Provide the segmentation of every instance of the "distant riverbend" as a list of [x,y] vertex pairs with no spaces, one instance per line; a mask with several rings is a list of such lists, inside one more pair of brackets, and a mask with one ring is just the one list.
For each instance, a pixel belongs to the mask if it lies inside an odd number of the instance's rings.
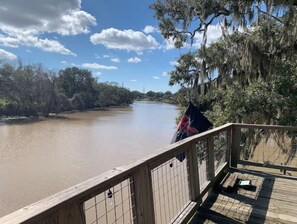
[[61,119],[45,119],[35,122],[25,122],[0,125],[0,173],[1,177],[0,186],[0,217],[11,212],[71,186],[115,167],[123,165],[156,151],[160,148],[169,144],[176,128],[175,120],[179,112],[178,106],[162,103],[138,101],[128,107],[114,108],[103,110],[79,112],[66,114],[61,114]]

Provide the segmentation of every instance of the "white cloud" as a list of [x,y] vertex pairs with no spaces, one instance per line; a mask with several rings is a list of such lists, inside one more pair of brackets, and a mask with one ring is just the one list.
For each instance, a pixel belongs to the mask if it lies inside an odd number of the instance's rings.
[[[219,39],[222,35],[222,31],[220,26],[218,25],[211,25],[208,27],[207,34],[207,45],[208,45],[219,40]],[[194,38],[192,46],[188,43],[184,43],[183,48],[192,48],[190,47],[196,48],[200,48],[201,44],[203,40],[203,33],[197,33],[195,37]],[[168,39],[164,39],[164,43],[163,43],[161,48],[166,51],[169,50],[175,49],[174,39],[171,37]]]
[[[173,37],[168,38],[170,39],[164,39],[164,45],[163,43],[161,48],[166,51],[169,50],[176,49],[175,45],[175,41],[174,41]],[[189,48],[191,47],[190,44],[186,43],[184,43],[183,48]]]
[[150,25],[148,25],[144,28],[143,32],[147,34],[151,33],[158,32],[158,29]]
[[172,37],[168,38],[170,39],[165,39],[165,45],[163,47],[164,50],[168,50],[175,49],[175,46],[174,41]]
[[71,66],[78,67],[80,67],[80,65],[73,63],[71,63]]
[[169,76],[168,72],[164,71],[162,74],[162,76],[166,76],[164,77]]
[[68,49],[66,48],[56,40],[43,39],[39,39],[36,37],[31,37],[32,41],[33,41],[32,43],[28,42],[24,42],[24,45],[35,47],[47,52],[53,52],[62,54],[67,55],[77,56],[77,55]]
[[108,66],[95,63],[85,63],[81,65],[83,66],[81,67],[84,67],[92,69],[112,70],[116,70],[119,69],[115,66]]
[[2,49],[0,49],[0,59],[5,60],[13,60],[17,59],[17,56],[10,52],[6,51]]
[[137,82],[137,80],[133,79],[129,81],[133,82]]
[[120,59],[118,58],[112,58],[111,61],[114,62],[119,63],[120,61]]
[[173,61],[169,62],[172,66],[178,66],[180,64],[176,61]]
[[127,61],[130,63],[138,63],[142,61],[140,58],[136,57],[132,58],[129,58]]
[[152,76],[154,77],[152,78],[157,80],[161,78],[158,76]]
[[96,25],[96,20],[93,16],[86,12],[81,10],[81,0],[52,0],[44,1],[28,0],[24,1],[14,0],[2,0],[0,10],[0,27],[6,27],[21,30],[31,30],[37,32],[54,32],[63,35],[75,35],[81,33],[85,33],[89,32],[89,25]]
[[159,45],[155,39],[150,35],[145,35],[143,32],[131,30],[132,29],[126,30],[120,30],[113,28],[108,28],[110,29],[105,29],[98,33],[93,34],[90,38],[91,42],[95,45],[97,44],[101,44],[108,48],[113,49],[118,49],[123,50],[140,52],[144,50],[152,49],[156,49]]
[[62,63],[60,64],[66,64],[68,63],[64,60],[60,62]]
[[42,50],[48,52],[60,53],[60,54],[76,56],[76,54],[72,52],[72,51],[68,49],[59,42],[56,40],[51,40],[47,38],[43,39],[39,39],[38,35],[33,34],[30,32],[24,32],[14,31],[5,35],[7,35],[8,36],[0,35],[0,44],[8,47],[12,47],[16,48],[20,45],[22,45],[30,47],[34,47]]
[[9,47],[17,47],[22,45],[39,48],[44,51],[76,56],[76,55],[55,39],[51,40],[46,38],[40,38],[40,36],[49,33],[56,33],[62,35],[75,35],[83,33],[88,33],[90,26],[96,25],[96,18],[86,12],[81,10],[81,0],[52,0],[44,1],[28,0],[24,1],[14,0],[2,0],[0,8],[0,32],[3,32],[0,36],[0,44]]
[[103,74],[100,72],[96,72],[92,74],[95,76],[101,76]]
[[[89,25],[96,25],[96,21],[95,17],[84,11],[78,10],[74,10],[67,14],[63,15],[55,24],[50,24],[48,27],[53,30],[53,31],[62,35],[75,35],[83,33],[88,33],[90,32],[89,27]],[[62,25],[57,25],[60,21]]]
[[13,38],[8,36],[5,36],[0,34],[0,44],[7,47],[17,48],[19,46],[20,42],[17,38]]
[[[222,35],[222,31],[220,26],[218,25],[211,25],[208,27],[207,34],[207,45],[208,45],[219,40],[219,39]],[[203,33],[198,33],[194,38],[193,47],[198,48],[200,48],[201,44],[203,40]]]

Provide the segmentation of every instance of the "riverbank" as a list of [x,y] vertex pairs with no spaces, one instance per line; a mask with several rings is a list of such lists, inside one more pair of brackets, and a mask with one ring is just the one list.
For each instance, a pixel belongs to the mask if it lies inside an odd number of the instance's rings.
[[[63,115],[85,112],[98,111],[107,111],[112,109],[121,108],[126,108],[132,105],[133,104],[122,104],[122,105],[103,107],[98,107],[90,108],[83,110],[75,110],[63,111],[59,113],[49,113],[48,115],[30,116],[0,116],[0,125],[3,124],[17,124],[30,123],[39,121],[43,121],[49,119],[70,119]],[[156,103],[161,103],[168,104],[176,106],[178,106],[178,104],[164,100],[156,101],[158,100],[151,100],[147,98],[139,100],[137,100],[133,101],[135,102]]]
[[30,116],[0,116],[0,124],[6,124],[25,123],[29,123],[38,121],[42,121],[48,119],[65,119],[66,117],[62,115],[65,114],[71,114],[80,112],[99,111],[108,111],[109,109],[118,108],[125,108],[131,106],[126,104],[124,105],[115,106],[105,107],[101,107],[91,108],[84,110],[75,110],[65,111],[58,113],[49,113],[48,115]]
[[142,98],[144,99],[135,100],[136,102],[139,101],[145,101],[152,102],[165,103],[178,106],[178,102],[174,99],[175,100],[171,99],[162,99],[164,98],[157,100],[159,99]]
[[3,123],[18,123],[29,122],[41,120],[42,119],[38,116],[33,116],[27,117],[23,116],[17,117],[19,116],[16,116],[12,117],[0,117],[0,124]]

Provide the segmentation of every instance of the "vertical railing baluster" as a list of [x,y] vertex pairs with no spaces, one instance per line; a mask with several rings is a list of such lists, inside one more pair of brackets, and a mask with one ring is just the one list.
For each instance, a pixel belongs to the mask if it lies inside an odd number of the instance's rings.
[[210,134],[207,138],[207,145],[208,157],[209,167],[208,165],[209,171],[209,178],[211,182],[215,176],[215,166],[214,161],[215,163],[214,154],[214,139],[212,134]]
[[239,126],[235,125],[233,125],[232,128],[232,136],[231,153],[231,167],[237,167],[237,163],[239,159],[240,151],[240,134],[241,128]]
[[232,139],[232,129],[230,126],[227,131],[227,142],[226,157],[226,161],[228,165],[228,167],[230,167],[231,159],[231,151],[232,145],[231,147]]
[[137,170],[134,175],[132,184],[131,191],[134,195],[133,205],[136,208],[132,211],[137,214],[133,214],[136,218],[136,223],[141,224],[155,224],[154,207],[153,194],[152,185],[151,170],[150,170],[148,165],[146,165]]
[[187,165],[188,171],[188,178],[190,190],[190,200],[193,201],[198,202],[200,205],[201,201],[200,192],[199,173],[198,163],[197,154],[196,143],[194,143],[190,149],[186,151],[186,155],[188,166]]

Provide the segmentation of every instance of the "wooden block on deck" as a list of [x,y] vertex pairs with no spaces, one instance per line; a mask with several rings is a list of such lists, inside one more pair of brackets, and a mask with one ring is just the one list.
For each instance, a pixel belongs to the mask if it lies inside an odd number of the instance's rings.
[[220,184],[220,189],[224,191],[234,191],[235,189],[235,185],[237,181],[238,177],[238,174],[236,173],[228,173],[225,178],[224,178]]

